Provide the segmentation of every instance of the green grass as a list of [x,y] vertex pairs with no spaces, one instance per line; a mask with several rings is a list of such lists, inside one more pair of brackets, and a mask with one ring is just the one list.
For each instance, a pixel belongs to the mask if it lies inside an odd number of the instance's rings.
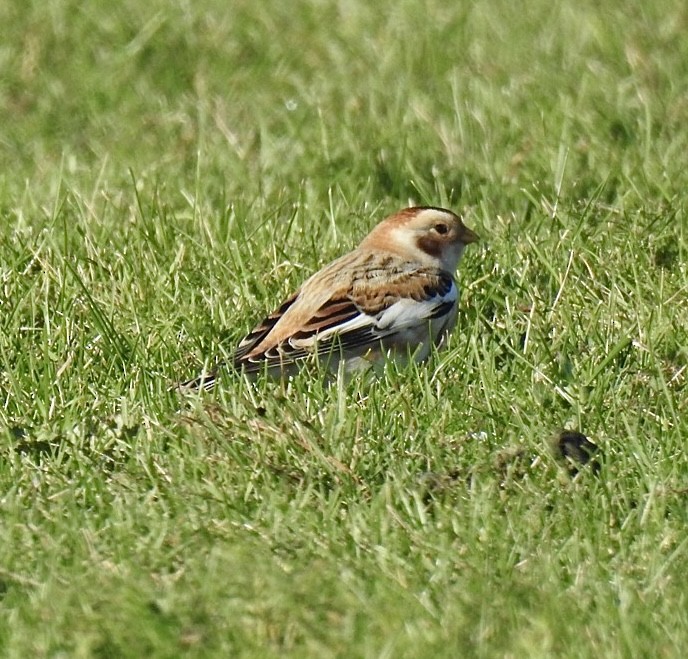
[[[48,0],[0,5],[0,546],[0,650],[3,656],[160,657],[188,656],[399,657],[681,657],[688,645],[688,388],[688,166],[688,11],[679,0],[550,3],[344,2],[89,2]],[[318,266],[351,248],[381,217],[410,203],[451,206],[485,238],[461,263],[461,318],[448,348],[424,365],[327,385],[318,371],[306,371],[289,383],[246,383],[227,373],[213,395],[180,397],[167,387],[231,352],[245,332]],[[549,452],[548,439],[557,427],[579,429],[599,445],[600,474],[587,467],[571,479]]]

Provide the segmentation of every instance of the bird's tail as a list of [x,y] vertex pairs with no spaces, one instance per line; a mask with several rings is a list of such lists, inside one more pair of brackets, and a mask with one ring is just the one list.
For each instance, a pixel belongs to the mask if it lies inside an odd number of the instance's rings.
[[209,391],[214,388],[219,376],[219,367],[209,372],[205,372],[198,376],[189,380],[179,383],[174,386],[174,389],[186,393],[201,391]]

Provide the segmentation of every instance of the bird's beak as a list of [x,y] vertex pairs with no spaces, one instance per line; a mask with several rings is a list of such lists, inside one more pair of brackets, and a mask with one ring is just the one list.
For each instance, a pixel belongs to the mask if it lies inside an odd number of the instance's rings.
[[473,231],[465,226],[462,226],[461,232],[459,236],[459,239],[462,243],[467,244],[478,242],[480,239],[478,235]]

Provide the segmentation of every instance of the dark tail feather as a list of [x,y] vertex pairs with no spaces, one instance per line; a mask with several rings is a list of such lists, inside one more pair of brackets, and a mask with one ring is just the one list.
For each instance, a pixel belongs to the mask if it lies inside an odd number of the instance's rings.
[[182,392],[189,393],[199,391],[209,391],[214,388],[218,378],[218,368],[210,372],[201,374],[201,375],[181,383],[178,383],[174,388]]

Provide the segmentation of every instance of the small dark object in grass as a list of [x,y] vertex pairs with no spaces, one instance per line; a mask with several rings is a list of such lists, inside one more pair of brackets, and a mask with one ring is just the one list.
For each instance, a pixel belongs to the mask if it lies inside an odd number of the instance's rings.
[[593,472],[597,474],[601,468],[596,456],[599,451],[598,446],[588,440],[584,434],[573,430],[558,429],[550,439],[550,446],[556,460],[563,464],[571,476],[575,476],[579,471],[580,467],[589,464]]
[[35,458],[39,458],[48,455],[54,455],[59,449],[59,441],[35,440],[31,440],[27,441],[21,441],[16,444],[15,449],[16,452],[23,455],[29,455]]
[[10,429],[10,433],[13,439],[18,440],[23,440],[27,435],[27,430],[20,426],[12,426]]
[[680,257],[680,250],[678,240],[669,240],[658,246],[654,249],[653,261],[656,266],[670,271],[678,262]]
[[419,485],[422,492],[422,499],[424,504],[428,505],[436,498],[444,494],[454,486],[459,478],[459,474],[458,470],[452,470],[446,473],[432,472],[424,472],[419,478]]
[[61,443],[61,437],[57,437],[48,439],[37,439],[31,436],[29,429],[18,426],[14,426],[10,428],[10,433],[12,437],[16,441],[14,449],[17,453],[24,455],[29,455],[35,458],[39,458],[46,455],[53,455],[59,450]]
[[633,140],[633,131],[622,121],[616,118],[609,126],[609,133],[612,139],[624,146],[628,146]]

